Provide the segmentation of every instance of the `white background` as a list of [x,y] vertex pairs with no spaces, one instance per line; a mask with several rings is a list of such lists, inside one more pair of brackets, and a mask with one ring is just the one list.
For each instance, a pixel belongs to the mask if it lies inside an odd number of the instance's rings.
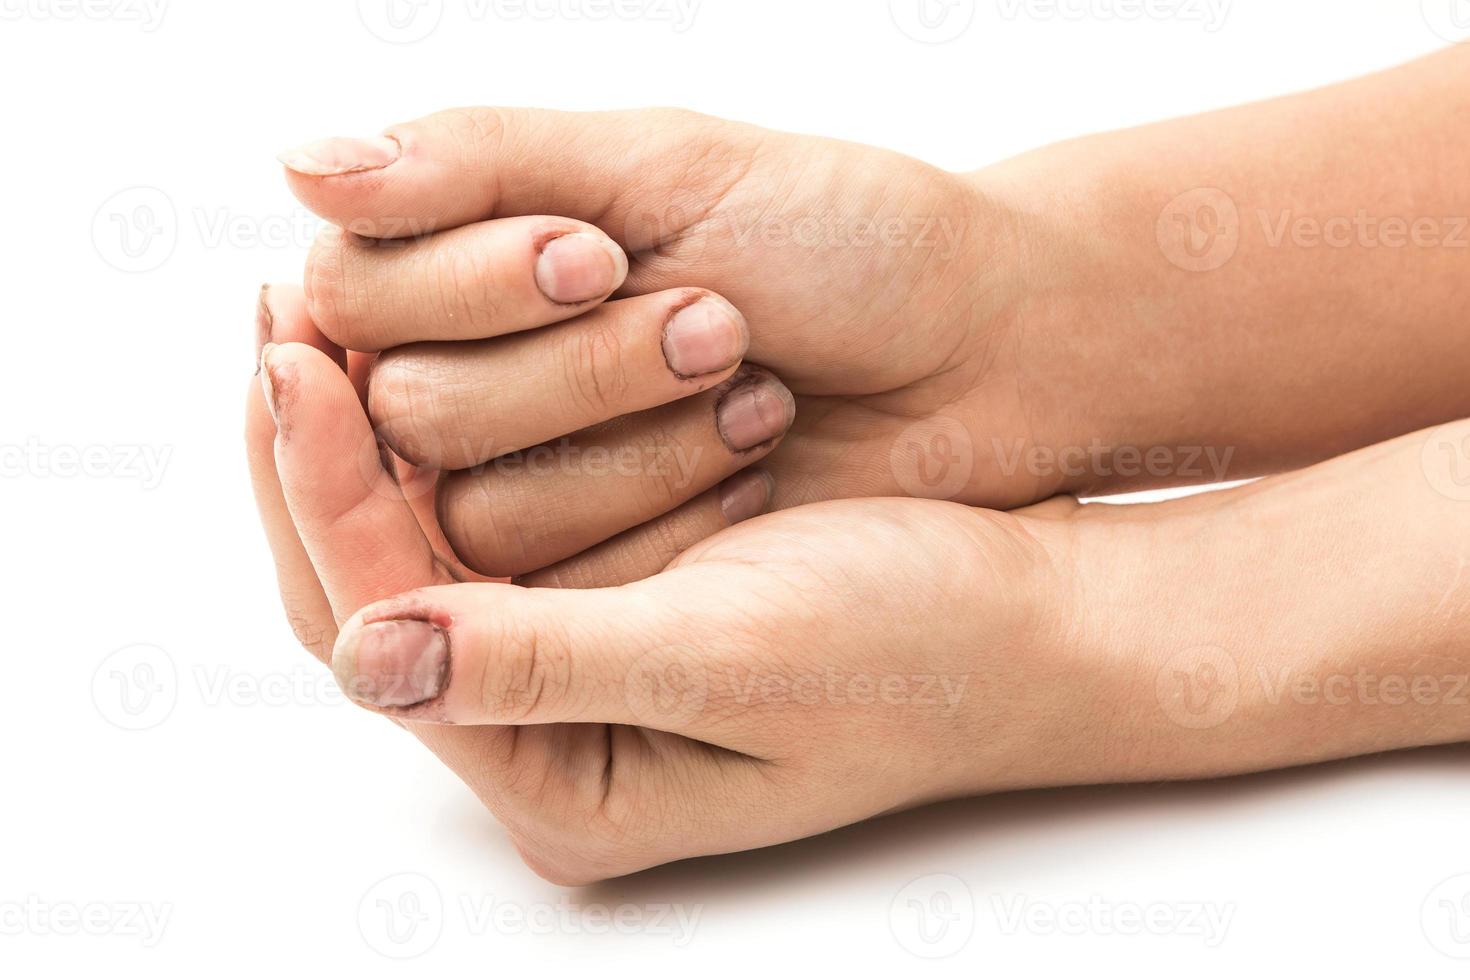
[[[1292,91],[1394,64],[1437,48],[1452,5],[1414,0],[1190,0],[1177,16],[1119,17],[1113,0],[1062,0],[1072,18],[1015,0],[959,0],[934,34],[906,35],[917,0],[697,1],[692,24],[671,23],[672,1],[638,0],[648,17],[578,17],[576,0],[529,0],[541,18],[466,0],[427,0],[412,44],[375,37],[387,1],[83,0],[0,0],[4,351],[0,406],[5,658],[0,734],[0,975],[229,976],[270,970],[377,978],[424,968],[483,976],[949,975],[971,978],[1128,972],[1151,976],[1315,975],[1460,977],[1470,961],[1470,908],[1452,933],[1451,905],[1470,896],[1469,851],[1470,752],[1457,747],[1204,785],[1066,791],[944,805],[757,854],[692,862],[581,891],[536,880],[459,782],[393,726],[340,703],[328,676],[297,648],[277,608],[270,565],[248,494],[239,438],[241,397],[251,377],[253,303],[261,280],[297,278],[315,224],[287,196],[274,152],[328,134],[360,134],[452,104],[496,103],[588,108],[675,104],[779,127],[886,145],[964,170],[1060,138]],[[591,935],[598,903],[644,919],[642,933]],[[1161,934],[1125,934],[1108,916],[1141,909]],[[663,906],[698,920],[690,936],[651,927]],[[385,908],[409,912],[422,909],[416,932],[386,933]],[[160,937],[130,921],[140,907],[167,917]],[[97,916],[96,935],[65,933],[75,911]],[[1196,911],[1229,922],[1222,936],[1195,924]],[[1225,4],[1215,28],[1188,15]],[[911,900],[931,911],[923,937]],[[90,473],[67,475],[84,450]]]

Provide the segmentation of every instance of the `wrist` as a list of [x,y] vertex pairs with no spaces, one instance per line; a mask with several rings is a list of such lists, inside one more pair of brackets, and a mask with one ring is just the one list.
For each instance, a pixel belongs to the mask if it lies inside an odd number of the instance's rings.
[[1106,757],[1123,761],[1103,779],[1138,780],[1215,777],[1410,747],[1470,740],[1470,665],[1457,628],[1470,612],[1470,586],[1460,572],[1470,538],[1470,504],[1448,501],[1425,480],[1422,433],[1300,473],[1232,491],[1142,508],[1087,507],[1073,522],[1074,554],[1086,608],[1077,610],[1077,639],[1119,721],[1109,729]]

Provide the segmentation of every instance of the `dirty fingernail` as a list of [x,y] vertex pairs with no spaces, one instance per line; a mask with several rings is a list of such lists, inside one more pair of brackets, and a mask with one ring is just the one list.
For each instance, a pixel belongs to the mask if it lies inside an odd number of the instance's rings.
[[719,488],[721,509],[728,523],[734,525],[761,515],[769,507],[774,488],[774,480],[768,471],[753,469],[744,471],[726,480]]
[[618,246],[604,237],[589,233],[579,232],[559,236],[543,246],[535,266],[535,276],[538,287],[547,298],[558,304],[582,303],[608,295],[621,285],[628,272],[627,258]]
[[754,448],[783,434],[794,421],[795,403],[792,394],[781,382],[767,374],[758,374],[728,390],[719,402],[716,411],[717,428],[723,441],[732,451],[741,452]]
[[261,350],[259,375],[265,402],[272,419],[279,427],[279,419],[276,404],[276,396],[275,381],[270,363],[270,357],[277,345],[266,341]]
[[397,140],[383,135],[366,139],[335,137],[320,140],[287,150],[278,155],[277,159],[290,170],[303,175],[325,177],[380,169],[396,161],[401,156],[401,147]]
[[449,644],[443,631],[432,624],[421,620],[393,620],[349,627],[338,640],[332,656],[332,672],[339,686],[352,700],[366,705],[387,708],[408,707],[436,698],[445,687],[449,664]]
[[740,361],[748,346],[748,332],[743,318],[732,306],[712,298],[704,298],[679,310],[667,323],[662,342],[662,348],[667,364],[673,373],[683,379],[693,378],[726,370]]
[[259,290],[256,313],[255,371],[259,372],[261,358],[265,345],[271,342],[274,317],[268,302],[269,284],[263,284]]

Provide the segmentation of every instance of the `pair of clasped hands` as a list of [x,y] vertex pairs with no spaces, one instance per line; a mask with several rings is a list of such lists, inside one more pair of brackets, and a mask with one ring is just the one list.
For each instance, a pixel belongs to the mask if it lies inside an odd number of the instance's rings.
[[[303,286],[268,285],[259,296],[259,375],[249,392],[247,442],[254,485],[292,628],[357,703],[392,717],[454,769],[503,824],[531,867],[552,881],[581,884],[680,858],[776,844],[932,800],[1027,787],[1220,775],[1466,736],[1453,711],[1384,716],[1366,704],[1327,733],[1306,710],[1256,696],[1251,665],[1272,658],[1306,671],[1371,662],[1453,552],[1441,539],[1461,508],[1424,478],[1424,433],[1231,491],[1151,506],[1079,506],[1074,496],[1285,471],[1461,415],[1462,388],[1432,380],[1466,345],[1413,304],[1463,304],[1449,266],[1425,257],[1409,307],[1366,293],[1383,255],[1259,255],[1245,234],[1231,264],[1208,274],[1178,268],[1156,237],[1158,211],[1177,193],[1228,172],[1234,195],[1269,197],[1284,178],[1269,133],[1230,145],[1228,163],[1155,153],[1182,123],[1060,147],[965,176],[892,153],[663,110],[599,114],[468,108],[436,114],[365,139],[329,138],[283,154],[290,190],[328,224],[311,251]],[[1307,178],[1370,146],[1332,147],[1336,117],[1361,110],[1361,94],[1333,90],[1218,117],[1214,126],[1255,133],[1321,116],[1321,146],[1293,163]],[[1125,466],[1098,445],[1165,451],[1228,449],[1229,473]],[[1220,660],[1238,676],[1228,716],[1214,719],[1188,680]],[[1356,582],[1351,570],[1409,548],[1417,570],[1403,587]],[[1422,352],[1389,356],[1380,315],[1387,308],[1425,332]],[[1463,58],[1408,67],[1404,87],[1463,85]],[[1363,339],[1322,349],[1349,316],[1362,318]],[[1380,619],[1365,639],[1361,608],[1369,595]],[[1419,636],[1414,657],[1434,657],[1434,637]],[[1397,154],[1402,134],[1388,131],[1381,152]],[[1332,292],[1331,324],[1313,294]],[[1429,117],[1425,133],[1459,131]]]

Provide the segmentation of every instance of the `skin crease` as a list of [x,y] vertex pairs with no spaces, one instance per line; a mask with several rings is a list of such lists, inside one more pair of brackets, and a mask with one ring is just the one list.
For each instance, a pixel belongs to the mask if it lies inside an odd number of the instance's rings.
[[[1064,498],[1009,515],[945,502],[884,499],[828,502],[760,517],[697,544],[663,572],[629,585],[584,591],[473,583],[404,590],[347,618],[342,647],[362,621],[430,620],[451,635],[448,688],[432,701],[389,713],[434,748],[498,816],[533,870],[558,883],[587,883],[676,859],[775,844],[934,800],[1039,786],[1209,777],[1470,738],[1469,666],[1456,626],[1470,610],[1470,585],[1463,580],[1470,506],[1445,494],[1459,471],[1426,449],[1470,440],[1470,423],[1458,423],[1247,487],[1163,505],[1081,507]],[[406,504],[381,498],[370,521],[344,523],[293,507],[302,538],[329,575],[328,594],[371,593],[374,574],[436,581]],[[273,351],[264,371],[294,374],[293,399],[276,407],[292,436],[274,449],[288,498],[363,492],[321,464],[317,436],[338,434],[329,410],[352,402],[346,377],[329,397],[333,364],[296,343]],[[1393,699],[1386,688],[1337,703],[1282,694],[1303,678],[1319,683],[1366,673],[1438,684],[1431,700]],[[1180,705],[1207,662],[1236,679],[1226,714],[1199,727]],[[360,550],[352,535],[372,535],[378,569],[326,564]]]
[[[1005,509],[1064,493],[1089,495],[1281,472],[1470,412],[1470,395],[1457,368],[1470,360],[1470,284],[1460,271],[1470,232],[1448,218],[1464,212],[1470,147],[1461,119],[1470,102],[1470,50],[1461,46],[1376,76],[1267,103],[1062,144],[960,176],[881,149],[767,131],[681,112],[568,114],[534,110],[459,109],[391,128],[405,155],[386,169],[323,179],[287,173],[292,189],[315,211],[363,233],[452,228],[414,241],[414,268],[432,260],[440,240],[543,211],[595,223],[632,255],[620,298],[699,285],[729,300],[751,324],[747,359],[772,369],[797,396],[794,429],[764,464],[776,478],[776,508],[833,498],[907,494],[889,459],[915,422],[941,417],[962,424],[975,466],[952,500]],[[475,416],[537,415],[547,396],[537,387],[480,386],[479,401],[451,398],[486,372],[463,348],[427,343],[398,349],[379,370],[395,396],[371,404],[379,423],[412,416],[438,445],[483,444]],[[379,249],[361,237],[328,234],[317,247],[306,278],[313,316],[349,349],[364,311],[395,308],[428,286],[381,266],[353,275]],[[1220,268],[1192,272],[1169,260],[1185,243],[1172,240],[1171,203],[1200,188],[1221,188],[1239,212],[1239,247]],[[1351,231],[1348,248],[1327,246],[1311,227],[1341,230],[1362,211],[1371,219],[1430,219],[1444,247],[1385,247],[1392,230]],[[1133,471],[1107,463],[1107,448],[1217,449],[1216,464]],[[611,376],[637,390],[615,342],[569,349],[567,374]],[[454,522],[485,530],[525,523],[514,503],[535,492],[516,486]],[[1074,452],[1101,445],[1105,462],[1071,468],[1016,464],[1029,448]],[[475,275],[466,272],[454,284],[475,294]],[[647,518],[678,504],[655,501]]]
[[[257,492],[293,625],[323,658],[352,614],[379,599],[448,614],[471,637],[454,654],[480,660],[450,677],[490,679],[403,723],[452,766],[502,821],[534,869],[556,882],[581,883],[684,857],[772,844],[934,799],[1042,785],[1215,776],[1470,737],[1464,705],[1356,697],[1343,706],[1304,702],[1261,679],[1374,675],[1453,678],[1470,668],[1453,643],[1468,598],[1461,580],[1466,505],[1454,499],[1455,474],[1426,445],[1457,445],[1470,431],[1411,435],[1300,473],[1196,500],[1122,509],[1054,502],[1007,516],[962,505],[1017,506],[1063,491],[1134,489],[1140,482],[1089,469],[1076,476],[1002,470],[983,437],[997,432],[1039,445],[1222,446],[1235,450],[1230,477],[1284,469],[1467,413],[1464,279],[1453,248],[1334,248],[1268,241],[1256,214],[1353,215],[1368,200],[1385,216],[1462,214],[1466,51],[1450,51],[1388,74],[1284,101],[1060,146],[961,179],[881,151],[756,131],[683,114],[660,116],[654,143],[626,154],[632,181],[608,155],[585,154],[557,188],[511,179],[535,168],[538,133],[569,155],[631,128],[613,119],[465,109],[395,130],[412,164],[436,137],[492,140],[504,178],[442,200],[416,184],[395,192],[390,172],[291,180],[308,205],[362,232],[415,206],[420,228],[549,211],[597,224],[633,254],[620,297],[697,285],[717,290],[750,321],[749,359],[774,369],[797,395],[797,426],[761,465],[774,476],[775,506],[899,492],[888,450],[915,419],[953,417],[975,438],[975,471],[954,502],[843,500],[771,515],[722,532],[709,498],[666,500],[638,527],[528,584],[613,586],[587,593],[448,582],[434,521],[385,491],[364,507],[361,461],[345,457],[374,441],[358,400],[367,362],[348,357],[350,379],[331,364],[374,297],[338,274],[355,260],[317,254],[295,315],[273,309],[277,405],[284,441],[253,387],[248,437]],[[712,684],[697,716],[628,720],[642,656],[674,646],[780,685],[819,673],[969,678],[951,715],[910,703],[797,705]],[[1199,274],[1171,264],[1155,230],[1170,200],[1197,187],[1223,187],[1242,213],[1240,249],[1222,268]],[[839,221],[963,214],[961,239],[945,260],[926,247],[770,245],[802,215],[834,213]],[[1235,671],[1234,709],[1208,728],[1180,722],[1169,678],[1198,678],[1201,664]],[[455,352],[418,348],[412,355],[451,372]]]

